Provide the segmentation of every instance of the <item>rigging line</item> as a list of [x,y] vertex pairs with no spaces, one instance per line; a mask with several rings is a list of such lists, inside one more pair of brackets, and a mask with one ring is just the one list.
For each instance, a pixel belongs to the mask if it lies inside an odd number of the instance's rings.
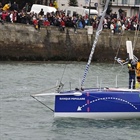
[[[122,40],[122,38],[123,32],[120,36],[120,34],[118,34],[119,38],[118,47],[117,52],[115,58],[117,58],[119,53]],[[113,67],[114,67],[116,60],[114,60],[114,62]]]
[[41,91],[38,93],[37,94],[44,92],[49,91],[53,89],[55,89],[59,86],[54,86],[54,87]]
[[61,83],[66,69],[67,65],[67,63],[66,63],[64,68],[63,71],[60,81],[60,83]]
[[[66,61],[65,66],[63,70],[62,77],[61,75],[59,86],[62,84],[62,80],[65,72],[66,70],[67,64],[68,66],[68,61]],[[66,60],[69,60],[70,52],[71,54],[70,49],[69,51],[67,47],[65,50],[66,51],[68,52],[67,55],[66,59],[67,58]],[[67,34],[69,34],[68,29],[67,30]],[[67,38],[67,37],[66,36],[66,38]]]
[[[36,94],[40,94],[44,92],[45,92],[58,88],[58,86],[54,86],[54,87],[44,90],[43,90],[39,92],[34,93]],[[31,96],[32,96],[32,95],[31,94]]]
[[119,40],[119,42],[117,55],[118,57],[119,51],[121,46],[123,33],[119,34],[118,34],[120,42]]
[[121,65],[121,67],[120,72],[119,70],[116,76],[118,77],[118,76],[121,72],[123,69],[123,65]]
[[64,65],[64,68],[60,79],[59,84],[55,87],[58,87],[59,88],[62,83],[62,81],[64,74],[66,70],[67,64],[68,64],[67,61]]
[[103,28],[103,21],[108,7],[110,0],[106,0],[106,2],[104,10],[101,18],[97,29],[95,37],[94,42],[92,46],[92,47],[89,57],[85,70],[81,83],[81,87],[82,87],[85,81],[86,76],[91,62],[94,52],[98,39],[99,36]]
[[[63,77],[67,67],[68,63],[68,61],[66,61],[65,66],[62,73],[59,83],[57,87],[58,87],[57,90],[57,92],[60,92],[62,89],[64,85],[62,82]],[[67,56],[68,59],[70,55],[70,51],[67,52],[69,52]]]
[[33,96],[31,94],[30,96],[43,105],[53,112],[55,111],[48,106]]
[[[121,35],[119,33],[118,36],[120,37],[119,40],[117,52],[115,58],[119,58],[118,57],[118,56],[120,49],[122,41],[122,37],[124,33],[123,31]],[[116,62],[116,60],[114,58],[113,68],[115,66]]]

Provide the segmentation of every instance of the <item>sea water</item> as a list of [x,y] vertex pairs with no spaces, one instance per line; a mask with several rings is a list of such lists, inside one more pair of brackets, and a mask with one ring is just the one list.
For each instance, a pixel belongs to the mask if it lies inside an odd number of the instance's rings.
[[[68,118],[64,119],[55,119],[53,116],[53,112],[32,98],[30,95],[37,93],[48,92],[56,90],[56,85],[61,81],[64,85],[64,89],[69,89],[78,88],[79,86],[85,71],[85,67],[86,63],[82,62],[81,63],[77,62],[67,63],[69,62],[1,62],[0,65],[0,131],[0,140],[140,140],[140,120],[103,120],[81,119],[72,119]],[[128,87],[128,73],[127,66],[122,66],[115,64],[92,63],[87,74],[84,84],[86,86],[93,87],[111,87],[115,86],[120,87]],[[54,99],[49,96],[47,97],[39,97],[38,99],[50,107],[53,108]]]

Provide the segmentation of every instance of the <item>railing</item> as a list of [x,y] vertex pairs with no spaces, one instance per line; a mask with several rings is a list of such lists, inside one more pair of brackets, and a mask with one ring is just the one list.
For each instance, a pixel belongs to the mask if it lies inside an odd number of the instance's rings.
[[[125,77],[126,78],[122,78],[119,74],[119,76],[118,75],[114,76],[114,79],[110,79],[106,77],[110,77],[108,76],[103,77],[99,76],[94,76],[89,79],[85,81],[85,86],[84,84],[83,88],[100,88],[98,89],[103,88],[128,88],[129,84],[129,78]],[[66,82],[65,81],[63,89],[60,91],[70,90],[74,90],[75,88],[79,88],[80,90],[80,81],[82,80],[78,79],[74,79],[72,78],[68,80],[71,80]]]
[[[83,85],[83,89],[86,88],[96,88],[100,89],[117,88],[128,89],[129,87],[129,77],[124,77],[126,76],[122,77],[123,76],[119,75],[114,76],[114,79],[105,78],[110,76],[109,75],[105,77],[98,76],[94,76],[87,80],[86,81],[84,87]],[[81,90],[80,83],[81,85],[81,79],[70,78],[69,80],[71,81],[66,81],[63,83],[59,82],[59,80],[57,81],[55,86],[54,87],[47,90],[47,91],[52,92],[60,92],[78,89]],[[140,84],[139,82],[137,86],[137,82],[135,83],[136,89],[140,89]],[[134,82],[132,79],[131,85],[131,89],[133,89],[133,82]]]
[[120,6],[130,6],[139,7],[140,5],[140,1],[138,0],[118,0],[116,1],[112,0],[112,5],[113,5],[117,6],[115,5]]

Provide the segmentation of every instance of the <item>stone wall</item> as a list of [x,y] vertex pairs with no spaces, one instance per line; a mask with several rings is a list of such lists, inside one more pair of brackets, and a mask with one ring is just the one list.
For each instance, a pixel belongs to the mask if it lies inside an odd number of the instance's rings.
[[[62,60],[87,61],[87,60],[89,56],[94,39],[95,35],[95,30],[92,36],[87,34],[87,29],[79,29],[77,30],[77,34],[75,34],[73,29],[71,28],[67,28],[66,27],[65,32],[61,32],[58,27],[51,26],[43,28],[42,27],[40,31],[35,30],[33,26],[29,25],[17,24],[5,24],[0,26],[0,60],[31,60],[29,61],[36,60],[46,61],[49,60]],[[135,32],[133,31],[127,31],[122,35],[118,34],[114,35],[111,34],[110,30],[103,30],[100,36],[99,37],[93,58],[94,61],[99,61],[103,62],[110,61],[114,61],[114,58],[117,54],[118,57],[125,58],[127,57],[126,49],[125,45],[128,38],[133,42],[137,42],[135,44],[134,54],[140,59],[140,35],[139,37],[135,36]]]

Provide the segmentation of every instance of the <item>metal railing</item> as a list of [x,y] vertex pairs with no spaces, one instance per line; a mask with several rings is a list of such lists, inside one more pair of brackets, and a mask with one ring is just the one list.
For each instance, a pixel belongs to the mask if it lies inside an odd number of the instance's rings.
[[[122,79],[120,76],[116,75],[115,77],[114,75],[114,79],[109,79],[105,77],[99,76],[94,76],[87,80],[86,81],[83,87],[84,88],[107,88],[105,87],[110,88],[128,88],[129,84],[129,78]],[[70,79],[68,80],[70,81],[67,81],[64,83],[63,84],[64,87],[63,88],[61,91],[66,90],[71,90],[77,88],[81,89],[80,88],[80,81],[82,80],[78,79],[80,80],[72,78]]]
[[138,0],[118,0],[114,1],[112,0],[112,7],[113,5],[118,6],[130,6],[139,7],[140,5],[140,1]]

